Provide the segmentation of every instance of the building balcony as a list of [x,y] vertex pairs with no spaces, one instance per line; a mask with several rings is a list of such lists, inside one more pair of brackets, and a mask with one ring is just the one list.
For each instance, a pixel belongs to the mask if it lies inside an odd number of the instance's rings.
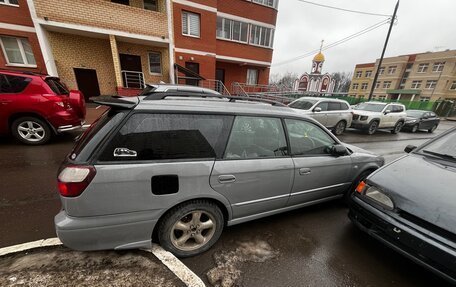
[[[100,28],[97,30],[115,31],[127,34],[138,35],[142,35],[159,39],[168,39],[168,18],[166,10],[166,0],[156,0],[157,7],[144,4],[144,0],[135,0],[127,1],[130,5],[120,4],[105,0],[34,0],[37,15],[41,25],[47,25],[77,27],[85,27]],[[153,11],[149,9],[158,10]]]

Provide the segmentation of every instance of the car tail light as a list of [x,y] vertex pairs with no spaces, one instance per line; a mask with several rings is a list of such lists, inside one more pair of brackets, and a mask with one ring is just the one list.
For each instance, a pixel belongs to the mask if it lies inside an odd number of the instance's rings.
[[361,181],[356,188],[356,191],[361,194],[362,194],[366,186],[366,183],[363,181]]
[[96,173],[96,169],[92,166],[65,166],[61,171],[58,177],[58,188],[61,195],[65,197],[76,197],[82,194],[82,193],[90,183],[94,177]]

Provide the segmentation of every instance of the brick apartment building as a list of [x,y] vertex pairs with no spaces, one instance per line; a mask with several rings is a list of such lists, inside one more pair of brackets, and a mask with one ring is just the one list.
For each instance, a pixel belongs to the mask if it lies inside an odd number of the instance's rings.
[[2,50],[0,54],[0,67],[12,69],[25,69],[57,76],[71,89],[79,89],[88,97],[104,94],[115,94],[128,95],[135,94],[147,83],[164,82],[207,86],[215,89],[214,83],[222,82],[230,90],[233,82],[246,83],[250,85],[268,84],[278,0],[61,0],[0,0],[0,43]]
[[33,71],[46,73],[46,69],[36,33],[26,0],[0,0],[0,68]]
[[[380,69],[378,78],[373,95],[373,99],[382,100],[428,101],[445,100],[456,100],[456,50],[449,50],[440,52],[430,52],[385,58]],[[367,99],[372,86],[375,73],[378,67],[379,59],[375,63],[359,64],[355,66],[353,77],[349,93],[350,96]]]
[[[175,49],[175,61],[177,65],[176,82],[180,83],[195,84],[198,79],[197,74],[203,79],[210,80],[214,79],[224,83],[228,90],[232,90],[232,83],[237,82],[252,86],[257,85],[267,85],[269,80],[269,69],[272,59],[274,34],[277,16],[277,10],[278,0],[173,0],[173,8]],[[197,76],[187,72],[182,67],[194,72]]]

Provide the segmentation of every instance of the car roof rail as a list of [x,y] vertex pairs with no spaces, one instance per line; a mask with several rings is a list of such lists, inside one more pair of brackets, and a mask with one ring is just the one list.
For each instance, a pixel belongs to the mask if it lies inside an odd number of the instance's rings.
[[99,96],[95,97],[91,97],[90,100],[95,103],[102,105],[105,105],[113,108],[124,109],[131,109],[138,105],[139,101],[138,97],[131,97],[111,96]]
[[253,97],[233,96],[228,96],[213,94],[185,92],[159,92],[155,93],[152,93],[143,100],[149,101],[150,100],[162,100],[168,97],[174,97],[197,98],[207,98],[228,99],[230,103],[238,100],[245,101],[250,101],[266,103],[270,104],[274,106],[280,106],[287,107],[287,105],[276,101],[265,99]]

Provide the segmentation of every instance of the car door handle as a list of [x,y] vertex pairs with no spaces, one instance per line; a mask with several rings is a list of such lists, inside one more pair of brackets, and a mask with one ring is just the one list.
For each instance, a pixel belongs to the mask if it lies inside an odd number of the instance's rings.
[[219,183],[223,183],[221,184],[228,183],[232,183],[236,181],[236,177],[233,175],[220,175],[218,178]]
[[302,175],[307,175],[311,173],[311,169],[309,168],[300,168],[299,170],[299,174]]

